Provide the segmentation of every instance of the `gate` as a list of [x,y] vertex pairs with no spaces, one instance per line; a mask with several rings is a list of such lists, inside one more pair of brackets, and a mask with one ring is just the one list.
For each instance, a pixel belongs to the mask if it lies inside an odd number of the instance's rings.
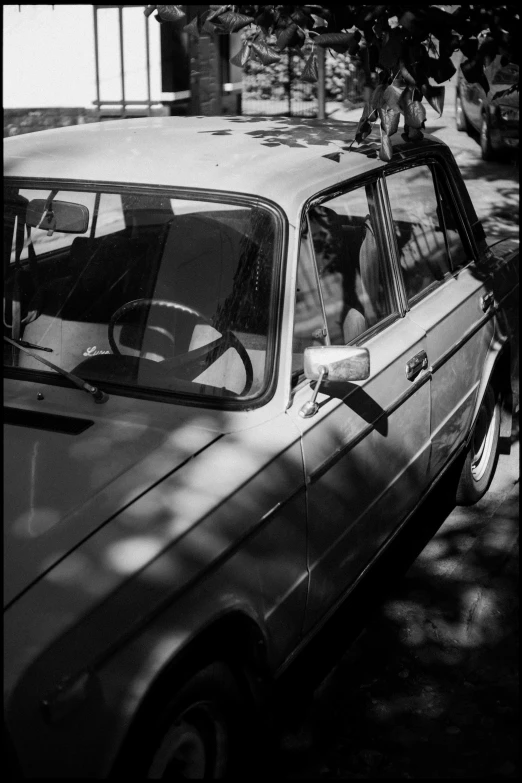
[[[165,113],[161,101],[152,99],[151,93],[157,94],[159,85],[155,83],[151,90],[151,46],[149,26],[150,18],[144,15],[143,10],[146,6],[120,5],[93,5],[96,89],[97,98],[93,103],[96,107],[99,119],[111,117],[148,116]],[[102,97],[107,91],[112,94],[108,97]]]
[[317,117],[319,112],[318,99],[318,83],[302,82],[301,75],[310,53],[305,47],[301,56],[282,51],[280,62],[270,66],[263,66],[248,60],[244,68],[242,80],[242,115],[277,115],[311,117]]

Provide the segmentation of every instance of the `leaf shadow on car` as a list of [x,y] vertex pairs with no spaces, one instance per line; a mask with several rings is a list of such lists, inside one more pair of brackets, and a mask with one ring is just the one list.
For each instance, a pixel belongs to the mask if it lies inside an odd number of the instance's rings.
[[[436,497],[411,523],[382,560],[371,579],[354,592],[335,619],[321,631],[278,688],[277,726],[284,750],[272,758],[280,776],[305,776],[302,770],[337,764],[345,771],[386,767],[390,758],[404,770],[426,772],[434,762],[429,754],[409,766],[409,750],[420,725],[449,727],[459,723],[454,714],[464,669],[473,687],[473,667],[477,660],[493,665],[501,654],[504,668],[509,664],[509,639],[497,611],[504,611],[502,602],[496,602],[497,587],[489,588],[491,610],[480,616],[470,637],[466,625],[477,583],[504,552],[478,537],[477,554],[468,573],[459,571],[460,555],[477,535],[475,518],[465,518],[432,542],[406,579],[401,577],[453,508],[451,492],[438,489]],[[180,441],[172,431],[160,455],[167,473],[169,460],[179,460],[181,450],[186,450],[188,473],[178,471],[180,480],[151,498],[145,517],[130,517],[124,523],[129,533],[123,559],[115,558],[111,548],[73,553],[59,580],[45,577],[43,589],[52,593],[56,617],[42,617],[42,630],[63,615],[61,634],[29,668],[21,686],[39,704],[58,684],[41,673],[63,672],[63,649],[75,649],[75,670],[103,668],[114,657],[114,689],[132,686],[127,707],[138,696],[140,671],[160,659],[166,661],[178,635],[191,631],[191,617],[176,617],[176,598],[170,587],[181,570],[194,577],[209,565],[209,552],[223,551],[219,564],[229,558],[234,579],[247,586],[260,577],[264,564],[271,563],[271,590],[286,589],[296,571],[295,552],[284,549],[303,539],[305,519],[297,516],[295,506],[275,519],[274,526],[253,528],[245,557],[237,546],[237,527],[254,519],[262,495],[274,493],[273,476],[257,482],[254,493],[236,493],[227,505],[231,524],[210,535],[189,537],[191,530],[203,530],[201,521],[186,530],[181,562],[171,539],[175,516],[188,508],[192,471],[197,471],[197,460],[190,460],[191,443]],[[84,709],[74,715],[75,732],[84,730],[86,775],[97,748],[96,735],[107,730],[112,718],[99,690],[93,689]],[[313,736],[313,746],[285,752],[285,733],[293,722],[291,706],[303,715]],[[85,595],[105,597],[77,626],[67,621],[71,606],[85,604]],[[494,753],[486,742],[480,762],[510,756],[509,733],[504,726]],[[500,699],[510,720],[512,694],[492,686],[483,699]],[[227,456],[233,461],[242,459],[240,436],[229,436]],[[132,563],[153,561],[162,553],[161,569],[126,571]],[[295,473],[296,464],[283,454],[277,463],[280,475]],[[367,481],[367,467],[354,465],[352,481]],[[110,602],[125,595],[125,581],[135,583],[130,595],[138,600]],[[118,663],[118,651],[129,643],[135,652]],[[113,450],[127,447],[115,429]],[[437,761],[440,770],[452,762],[442,753]],[[493,727],[481,725],[474,744]],[[194,412],[191,423],[202,425],[200,412]],[[503,523],[509,530],[515,521],[507,514]],[[498,588],[508,592],[513,587],[508,579]],[[343,488],[332,489],[342,502]],[[430,708],[420,694],[429,694]],[[314,688],[326,678],[314,697]],[[11,719],[24,722],[25,714]],[[353,643],[365,628],[363,639]],[[40,742],[48,741],[42,731]]]

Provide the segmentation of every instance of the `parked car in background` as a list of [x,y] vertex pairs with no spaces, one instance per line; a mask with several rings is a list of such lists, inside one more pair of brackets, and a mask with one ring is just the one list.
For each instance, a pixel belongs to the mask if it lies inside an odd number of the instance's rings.
[[507,93],[508,89],[519,81],[519,65],[512,63],[502,64],[502,58],[498,55],[491,64],[484,69],[490,88],[487,94],[481,84],[468,82],[459,68],[457,79],[455,106],[456,126],[459,131],[468,131],[473,130],[478,131],[482,158],[488,161],[503,153],[519,150],[519,93],[517,89]]
[[4,255],[5,587],[5,728],[9,760],[19,776],[31,778],[219,778],[239,770],[260,740],[260,719],[271,687],[370,569],[441,478],[453,471],[459,503],[474,503],[488,490],[502,445],[510,442],[511,366],[516,354],[513,314],[517,306],[518,252],[511,239],[489,246],[449,148],[430,136],[413,143],[395,134],[391,163],[378,159],[379,132],[355,146],[356,123],[280,118],[186,118],[116,121],[23,135],[5,141]]

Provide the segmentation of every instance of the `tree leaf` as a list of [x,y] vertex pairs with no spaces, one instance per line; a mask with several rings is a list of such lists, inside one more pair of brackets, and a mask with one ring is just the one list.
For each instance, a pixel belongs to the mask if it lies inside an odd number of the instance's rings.
[[292,23],[280,32],[277,38],[276,47],[281,51],[287,47],[295,44],[297,39],[297,35],[298,27],[296,23]]
[[210,5],[210,11],[205,21],[209,22],[224,13],[230,9],[230,5]]
[[325,33],[315,37],[314,44],[321,46],[330,48],[339,53],[344,53],[355,43],[361,38],[357,39],[352,33]]
[[311,19],[311,15],[305,10],[301,7],[297,6],[290,16],[291,20],[300,26],[304,27],[308,25]]
[[389,108],[393,108],[399,111],[399,100],[401,95],[403,91],[402,88],[397,87],[393,85],[388,85],[385,90],[383,98],[384,98],[384,102]]
[[385,135],[390,136],[397,132],[399,126],[400,116],[400,111],[394,107],[384,106],[379,109],[379,115],[381,122],[381,128]]
[[400,73],[405,82],[409,85],[416,86],[416,81],[414,77],[408,69],[402,60],[400,62]]
[[477,59],[472,59],[461,63],[461,72],[465,79],[470,83],[477,83],[482,86],[487,95],[489,91],[489,82],[483,70],[482,64]]
[[244,43],[242,47],[229,61],[230,63],[239,67],[244,67],[249,58],[250,54],[250,46],[248,43]]
[[428,76],[434,79],[439,84],[448,80],[456,73],[456,69],[450,57],[441,57],[439,58],[428,58],[426,61],[426,68]]
[[263,31],[268,32],[274,23],[275,19],[275,13],[272,7],[265,7],[261,6],[260,8],[262,9],[259,14],[255,18],[255,24],[259,26]]
[[318,16],[317,15],[312,13],[311,16],[314,22],[313,30],[314,29],[322,27],[326,27],[328,26],[328,22],[323,18]]
[[210,21],[207,19],[201,27],[201,31],[212,35],[216,33],[223,33],[227,32],[215,21]]
[[444,106],[445,92],[445,87],[436,87],[425,83],[421,88],[426,99],[433,109],[439,113],[439,117],[442,116]]
[[381,84],[376,87],[372,94],[369,102],[370,106],[370,110],[379,110],[383,106],[384,102],[384,95],[386,91],[386,86]]
[[379,55],[379,65],[384,68],[395,69],[402,55],[402,41],[396,36],[390,37],[382,48]]
[[412,129],[420,129],[426,118],[426,112],[424,107],[421,102],[417,100],[407,103],[404,112],[405,121]]
[[355,136],[355,141],[359,144],[363,140],[371,133],[372,127],[371,123],[368,119],[368,114],[364,112],[366,111],[367,107],[365,105],[365,108],[357,126]]
[[185,17],[185,13],[180,6],[174,5],[157,5],[157,11],[159,16],[163,22],[175,22]]
[[422,97],[421,92],[415,87],[408,86],[404,89],[400,95],[398,99],[398,105],[399,109],[402,113],[406,114],[407,109],[408,105],[415,101],[420,101]]
[[281,57],[279,53],[272,49],[265,43],[261,42],[261,43],[256,42],[251,45],[251,50],[253,54],[263,65],[267,66],[280,61]]
[[379,151],[379,157],[382,161],[389,162],[392,160],[393,154],[393,147],[388,135],[381,133],[381,145]]
[[187,33],[192,37],[199,39],[199,20],[197,15],[190,23],[184,26],[183,31]]
[[318,81],[318,71],[317,60],[315,55],[311,54],[305,64],[303,71],[301,75],[301,80],[310,83],[314,83]]
[[403,28],[407,30],[410,35],[420,40],[424,40],[428,36],[428,31],[424,22],[422,10],[417,8],[415,12],[409,10],[404,12],[399,19],[399,23]]
[[409,139],[413,141],[421,140],[423,138],[423,134],[420,129],[412,128],[410,126],[409,135]]
[[242,14],[228,11],[218,17],[218,23],[225,29],[227,33],[232,33],[237,32],[248,25],[254,22],[254,17]]

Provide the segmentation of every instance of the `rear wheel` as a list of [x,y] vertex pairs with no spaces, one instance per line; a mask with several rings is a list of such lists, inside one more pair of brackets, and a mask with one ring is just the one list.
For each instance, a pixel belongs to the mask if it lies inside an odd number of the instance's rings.
[[456,92],[455,105],[455,111],[456,129],[461,132],[468,132],[468,122],[463,108],[462,101],[459,94]]
[[486,492],[493,477],[498,459],[499,446],[500,419],[501,415],[499,394],[494,391],[493,387],[489,385],[483,398],[461,473],[457,490],[456,500],[459,505],[471,505],[477,502]]

